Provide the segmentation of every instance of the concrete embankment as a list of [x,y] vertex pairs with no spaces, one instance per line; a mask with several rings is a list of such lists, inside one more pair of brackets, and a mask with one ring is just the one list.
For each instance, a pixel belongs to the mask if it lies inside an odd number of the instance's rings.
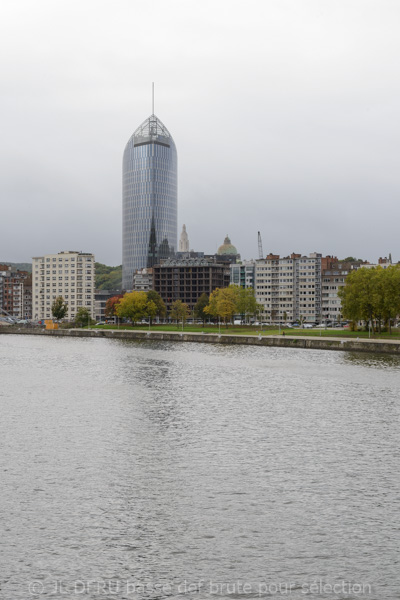
[[400,341],[375,340],[347,338],[333,338],[304,336],[300,337],[290,336],[274,336],[242,335],[203,333],[175,332],[136,330],[119,330],[81,329],[51,330],[8,327],[0,327],[0,334],[38,335],[61,337],[106,338],[128,340],[149,340],[183,342],[208,343],[278,347],[361,352],[368,352],[400,355]]

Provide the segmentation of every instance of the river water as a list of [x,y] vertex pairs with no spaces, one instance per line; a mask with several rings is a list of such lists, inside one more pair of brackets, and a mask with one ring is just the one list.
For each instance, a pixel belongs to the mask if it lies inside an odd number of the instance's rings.
[[290,598],[367,598],[392,600],[400,597],[399,539],[400,535],[399,436],[400,398],[400,359],[396,357],[322,351],[161,342],[147,342],[4,335],[0,336],[0,470],[1,476],[0,597],[10,600],[33,598]]

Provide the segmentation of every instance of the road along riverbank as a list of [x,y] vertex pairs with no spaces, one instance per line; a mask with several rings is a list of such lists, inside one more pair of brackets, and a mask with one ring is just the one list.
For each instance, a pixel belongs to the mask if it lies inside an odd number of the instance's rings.
[[275,346],[279,347],[360,352],[368,352],[400,355],[400,340],[376,340],[347,338],[322,338],[307,336],[298,337],[286,335],[282,336],[241,335],[209,333],[196,333],[136,330],[117,330],[81,329],[52,330],[5,327],[0,327],[0,334],[11,335],[35,335],[59,337],[106,338],[128,340],[148,340],[203,343],[266,346]]

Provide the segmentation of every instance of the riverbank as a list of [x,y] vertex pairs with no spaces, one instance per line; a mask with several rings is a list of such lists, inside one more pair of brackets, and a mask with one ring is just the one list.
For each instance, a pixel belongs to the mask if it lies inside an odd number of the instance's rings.
[[222,344],[245,345],[326,350],[361,352],[368,352],[400,355],[400,342],[396,340],[378,340],[330,337],[330,338],[306,336],[297,337],[292,335],[279,336],[275,335],[241,335],[212,333],[174,332],[139,330],[81,329],[51,330],[8,327],[1,327],[0,334],[11,335],[37,335],[59,337],[106,338],[128,340],[147,340]]

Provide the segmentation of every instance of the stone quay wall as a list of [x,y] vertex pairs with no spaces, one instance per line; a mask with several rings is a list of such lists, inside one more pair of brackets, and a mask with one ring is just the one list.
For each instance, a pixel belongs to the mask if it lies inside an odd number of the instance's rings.
[[205,343],[261,346],[308,349],[380,353],[400,355],[400,341],[394,341],[346,338],[334,338],[303,336],[304,337],[283,336],[234,335],[230,334],[175,332],[136,330],[129,330],[79,329],[51,330],[8,327],[0,327],[0,334],[35,335],[58,337],[105,338],[128,340],[143,340]]

